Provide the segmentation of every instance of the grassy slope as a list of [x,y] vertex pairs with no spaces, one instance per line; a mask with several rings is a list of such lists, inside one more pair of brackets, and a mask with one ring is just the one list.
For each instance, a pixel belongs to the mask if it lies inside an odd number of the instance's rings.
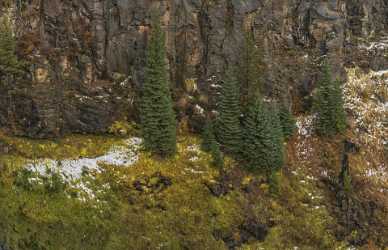
[[[314,171],[312,163],[301,166],[293,145],[298,139],[290,143],[288,165],[278,177],[279,187],[275,193],[269,191],[269,187],[263,177],[242,171],[234,162],[227,160],[227,178],[220,179],[218,170],[209,165],[210,159],[208,154],[195,150],[199,143],[198,139],[192,136],[179,137],[179,154],[173,159],[164,161],[153,159],[148,154],[142,153],[139,161],[131,168],[119,168],[105,165],[106,171],[93,177],[84,177],[90,189],[94,191],[95,197],[91,198],[72,186],[61,183],[56,176],[44,179],[40,184],[27,182],[28,174],[19,170],[24,158],[38,157],[71,158],[100,155],[114,143],[121,143],[117,138],[74,136],[63,139],[57,142],[33,141],[4,137],[2,139],[13,145],[15,155],[0,156],[1,167],[0,176],[0,241],[4,241],[13,249],[225,249],[229,246],[235,245],[242,249],[291,249],[295,246],[305,249],[340,249],[346,245],[336,240],[335,231],[338,225],[330,207],[332,197],[317,179],[319,173]],[[263,241],[241,229],[246,225],[254,223],[264,225],[270,230]],[[217,198],[209,190],[208,185],[222,185],[228,193]],[[172,185],[161,183],[161,176],[168,178]]]

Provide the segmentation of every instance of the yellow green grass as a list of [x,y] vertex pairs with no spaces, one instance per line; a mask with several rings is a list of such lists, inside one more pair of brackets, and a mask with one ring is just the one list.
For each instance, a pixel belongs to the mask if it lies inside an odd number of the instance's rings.
[[[317,209],[311,209],[317,205],[308,195],[318,188],[312,183],[300,184],[300,179],[286,172],[279,175],[279,187],[276,195],[271,193],[268,185],[259,181],[265,177],[240,170],[238,164],[226,158],[226,172],[233,176],[233,183],[228,183],[229,193],[219,197],[213,196],[205,184],[217,183],[220,171],[212,166],[210,155],[199,150],[200,141],[196,136],[187,135],[179,137],[178,154],[172,159],[163,160],[151,157],[148,153],[141,151],[139,160],[132,167],[103,166],[105,171],[92,177],[86,177],[89,187],[96,195],[92,198],[80,199],[80,193],[74,186],[58,184],[55,178],[48,177],[41,183],[29,183],[21,170],[25,158],[58,158],[62,159],[99,156],[116,143],[122,143],[122,138],[99,136],[81,136],[75,135],[55,141],[35,141],[18,138],[2,137],[16,149],[11,155],[3,155],[1,159],[15,164],[3,164],[0,173],[0,241],[5,242],[13,249],[113,249],[227,249],[227,244],[222,240],[228,238],[237,241],[242,238],[241,225],[250,220],[256,220],[266,224],[273,222],[264,241],[260,242],[252,237],[237,248],[244,249],[292,249],[295,245],[305,249],[333,249],[342,245],[335,240],[331,227],[335,222],[324,206]],[[158,182],[157,172],[170,180],[171,184],[158,189],[151,186]],[[144,182],[143,191],[138,191],[133,184],[137,181]],[[248,193],[243,189],[249,185],[253,191]],[[34,148],[42,149],[35,153]]]

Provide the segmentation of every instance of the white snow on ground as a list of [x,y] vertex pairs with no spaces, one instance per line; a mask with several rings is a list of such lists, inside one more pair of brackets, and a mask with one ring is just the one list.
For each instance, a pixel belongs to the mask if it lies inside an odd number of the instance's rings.
[[368,45],[370,46],[362,45],[359,47],[365,49],[369,51],[378,50],[383,50],[388,48],[388,44],[387,43],[379,42],[373,42]]
[[384,79],[385,74],[388,73],[388,70],[373,72],[367,74],[363,74],[357,69],[347,69],[349,80],[345,83],[343,87],[345,107],[351,114],[355,120],[356,131],[360,136],[360,140],[363,144],[382,147],[388,143],[388,128],[387,124],[388,116],[388,78]]
[[356,135],[357,135],[356,142],[366,148],[374,155],[368,156],[372,162],[367,162],[365,169],[364,176],[371,177],[380,182],[384,182],[388,183],[388,167],[384,161],[384,149],[388,144],[388,70],[383,70],[366,74],[356,68],[347,70],[348,76],[348,81],[343,85],[344,99],[344,106],[350,114],[353,119],[353,128]]
[[92,172],[101,172],[102,170],[100,166],[102,164],[126,167],[133,165],[138,160],[138,156],[137,152],[140,147],[142,140],[139,138],[134,137],[125,141],[123,145],[116,145],[103,155],[98,157],[92,158],[66,159],[65,160],[47,159],[30,160],[26,165],[27,168],[40,175],[45,176],[51,173],[58,173],[67,181],[72,181],[82,178],[83,173]]
[[98,157],[92,158],[66,159],[61,161],[53,159],[46,159],[30,160],[25,167],[38,175],[29,179],[30,183],[42,184],[42,177],[50,176],[53,172],[59,174],[67,184],[76,189],[80,192],[80,196],[78,197],[81,201],[85,201],[92,199],[99,201],[96,195],[110,189],[109,185],[104,185],[99,187],[96,191],[91,182],[92,175],[88,175],[89,178],[82,178],[84,174],[93,172],[98,173],[104,171],[101,167],[102,164],[110,165],[120,167],[128,167],[134,164],[139,158],[138,151],[142,142],[140,138],[134,137],[127,140],[126,139],[122,145],[113,145],[110,150],[103,155]]
[[200,115],[204,115],[205,113],[205,112],[204,108],[197,104],[196,104],[194,108],[194,112]]
[[313,150],[311,138],[313,133],[313,127],[314,117],[315,116],[312,115],[308,116],[304,116],[298,117],[296,122],[297,130],[298,142],[296,146],[297,151],[297,155],[300,161],[303,162],[309,161],[314,153]]
[[199,145],[193,144],[195,145],[191,145],[187,147],[187,151],[192,153],[199,154],[201,153],[201,150]]
[[375,169],[367,169],[366,172],[366,176],[371,177],[375,177],[379,178],[386,179],[388,178],[388,173],[384,165],[380,165]]
[[380,70],[382,71],[372,72],[372,74],[378,76],[382,76],[386,74],[388,74],[388,70]]
[[187,150],[187,152],[192,156],[189,159],[189,161],[193,162],[197,162],[200,158],[199,156],[201,153],[200,146],[198,145],[191,145],[189,146],[188,146],[186,150]]
[[313,133],[313,122],[315,117],[313,116],[302,116],[304,117],[299,117],[297,120],[296,125],[298,129],[298,135],[301,136],[306,137],[310,137]]
[[201,150],[200,145],[196,144],[191,144],[193,145],[190,145],[185,148],[185,152],[187,152],[189,158],[187,160],[193,164],[188,164],[187,166],[183,168],[183,173],[186,174],[194,174],[201,175],[205,173],[206,172],[201,169],[200,165],[196,164],[201,158],[203,156],[203,152]]
[[366,50],[371,52],[380,50],[384,50],[388,49],[388,37],[383,37],[379,40],[381,41],[376,41],[360,45],[359,48],[362,49],[366,49]]

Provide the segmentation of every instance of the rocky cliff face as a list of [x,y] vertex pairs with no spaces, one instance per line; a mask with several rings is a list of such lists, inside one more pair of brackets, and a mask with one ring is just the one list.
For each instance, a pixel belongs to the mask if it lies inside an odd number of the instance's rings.
[[309,107],[309,97],[315,83],[317,59],[327,54],[339,77],[346,77],[345,67],[359,66],[365,69],[379,70],[388,68],[387,54],[388,42],[384,32],[388,27],[388,0],[326,0],[166,0],[162,1],[144,0],[32,0],[28,1],[15,1],[12,11],[14,18],[20,56],[30,61],[30,74],[25,79],[1,84],[0,125],[20,134],[36,137],[57,136],[67,132],[103,132],[115,120],[136,118],[136,108],[135,91],[142,83],[144,77],[145,51],[150,23],[150,10],[157,7],[162,14],[163,26],[167,33],[168,58],[171,78],[180,118],[195,116],[202,107],[210,107],[214,84],[218,83],[226,65],[239,63],[239,52],[244,36],[244,30],[252,30],[258,45],[263,48],[266,69],[264,76],[267,95],[272,95],[274,86],[279,86],[286,91],[296,113],[306,111]]

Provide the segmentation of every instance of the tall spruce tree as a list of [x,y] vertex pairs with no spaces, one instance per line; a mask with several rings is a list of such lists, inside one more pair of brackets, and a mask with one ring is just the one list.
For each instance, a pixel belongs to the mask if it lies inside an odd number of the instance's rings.
[[269,175],[281,167],[284,163],[283,152],[283,135],[278,113],[274,108],[270,107],[259,100],[255,102],[250,103],[247,114],[244,120],[243,126],[244,130],[242,155],[249,169],[263,171]]
[[210,151],[212,158],[212,164],[216,167],[222,169],[224,166],[224,161],[221,150],[220,149],[219,145],[216,141],[212,141],[211,145],[210,146]]
[[240,108],[240,98],[238,82],[235,73],[236,73],[233,69],[229,68],[226,73],[226,77],[223,83],[221,93],[220,100],[218,105],[218,109],[219,115],[217,121],[217,139],[227,153],[237,156],[241,149],[241,135],[240,117],[241,113]]
[[170,86],[166,64],[165,35],[161,28],[159,15],[153,15],[152,28],[151,34],[147,49],[147,59],[145,71],[145,79],[141,101],[141,111],[140,109],[143,136],[145,148],[150,151],[164,157],[173,155],[176,151],[176,125],[175,114],[173,108],[173,103],[170,91]]
[[223,168],[224,164],[224,161],[220,147],[215,137],[214,132],[212,121],[208,119],[203,129],[202,134],[202,141],[201,148],[206,152],[210,152],[210,153],[212,157],[212,163],[215,167],[219,168]]
[[249,102],[254,102],[260,95],[262,84],[263,60],[262,62],[263,55],[261,50],[257,45],[255,41],[254,35],[252,31],[246,31],[244,35],[244,41],[243,45],[241,49],[241,59],[239,67],[239,80],[241,88],[241,106],[244,110],[248,106]]
[[202,142],[201,146],[202,150],[207,151],[205,152],[210,152],[212,147],[212,144],[216,142],[212,121],[209,119],[207,120],[202,132]]
[[333,81],[332,79],[332,75],[330,67],[328,63],[324,60],[322,67],[322,75],[317,88],[315,97],[314,102],[314,109],[317,114],[316,125],[316,129],[318,134],[322,136],[332,136],[336,134],[344,131],[346,127],[346,117],[345,112],[343,106],[343,98],[339,80]]
[[12,33],[11,24],[8,18],[5,15],[0,21],[0,75],[6,75],[10,76],[12,75],[14,76],[22,73],[23,62],[18,59],[16,55],[16,40]]
[[332,108],[334,111],[337,132],[341,132],[345,131],[346,127],[346,113],[344,107],[343,93],[342,90],[341,86],[341,82],[338,78],[333,82],[332,97]]
[[291,112],[287,106],[283,104],[283,105],[280,106],[279,111],[279,117],[281,125],[284,138],[286,138],[290,137],[294,134],[296,127],[296,121]]

